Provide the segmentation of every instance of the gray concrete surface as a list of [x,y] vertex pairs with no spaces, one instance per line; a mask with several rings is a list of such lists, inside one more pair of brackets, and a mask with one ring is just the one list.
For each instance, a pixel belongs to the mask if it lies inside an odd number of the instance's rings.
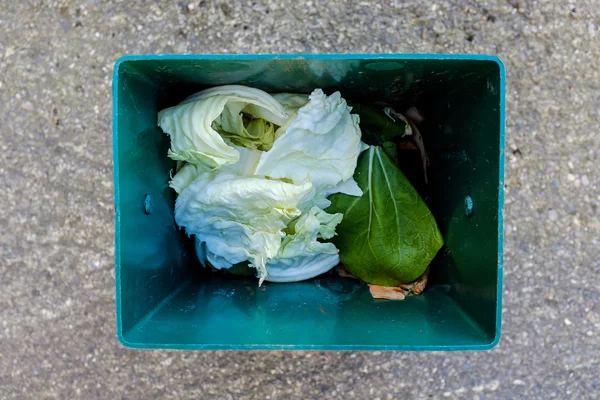
[[[0,3],[0,211],[0,398],[226,398],[372,398],[592,398],[600,393],[600,210],[599,146],[600,142],[600,2],[533,1],[527,0],[438,2],[437,6],[418,1],[360,1],[350,5],[340,0],[303,2],[247,1],[239,3],[220,1],[180,2],[19,0]],[[499,346],[491,352],[415,354],[411,353],[220,352],[130,351],[120,346],[115,337],[111,125],[111,69],[116,58],[122,54],[157,52],[437,52],[498,54],[507,66],[506,259],[503,338]]]

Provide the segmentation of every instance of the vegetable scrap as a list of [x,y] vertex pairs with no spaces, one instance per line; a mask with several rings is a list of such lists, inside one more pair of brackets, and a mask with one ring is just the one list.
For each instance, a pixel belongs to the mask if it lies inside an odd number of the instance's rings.
[[429,264],[442,246],[443,240],[431,211],[398,166],[399,149],[407,148],[406,136],[412,138],[412,147],[420,150],[426,181],[428,160],[422,138],[416,125],[423,121],[417,109],[408,109],[406,117],[389,107],[349,103],[337,92],[328,95],[316,88],[310,95],[290,93],[270,94],[261,90],[239,85],[227,85],[200,91],[177,105],[158,112],[158,124],[171,140],[168,156],[178,162],[178,169],[168,184],[178,195],[175,205],[175,222],[190,235],[194,235],[197,256],[203,266],[237,275],[256,275],[259,286],[264,282],[295,282],[313,278],[334,269],[340,276],[359,279],[367,283],[374,298],[403,299],[407,294],[420,294],[426,286]]
[[402,300],[404,300],[406,296],[406,292],[402,288],[398,287],[391,287],[369,284],[369,288],[370,292],[374,299]]

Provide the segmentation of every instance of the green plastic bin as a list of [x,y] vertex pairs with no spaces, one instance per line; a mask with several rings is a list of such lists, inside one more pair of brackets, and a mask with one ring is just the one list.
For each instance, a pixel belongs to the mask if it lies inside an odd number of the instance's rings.
[[[134,348],[209,349],[419,350],[482,350],[492,348],[500,339],[502,278],[502,231],[505,88],[504,67],[497,57],[478,55],[392,55],[147,55],[122,57],[115,63],[113,83],[113,128],[116,223],[116,303],[117,335],[123,345]],[[231,279],[208,275],[195,258],[192,240],[175,225],[173,214],[175,194],[168,186],[169,175],[176,163],[166,157],[170,139],[157,126],[157,112],[206,87],[239,83],[272,92],[308,92],[319,87],[329,94],[339,89],[345,98],[363,102],[383,100],[393,103],[399,111],[415,105],[428,117],[421,130],[430,156],[429,186],[417,185],[437,220],[446,243],[433,263],[429,286],[422,295],[408,297],[403,301],[372,300],[366,285],[329,274],[306,282],[287,284],[265,283],[260,289],[255,278]],[[418,158],[408,176],[422,175]]]

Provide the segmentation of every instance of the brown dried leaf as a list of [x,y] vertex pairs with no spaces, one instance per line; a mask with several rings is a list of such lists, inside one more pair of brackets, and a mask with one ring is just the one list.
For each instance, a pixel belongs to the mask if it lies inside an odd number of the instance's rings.
[[390,287],[368,284],[371,295],[375,299],[403,300],[406,296],[406,292],[402,289],[398,287]]
[[411,142],[400,142],[399,145],[400,149],[405,150],[417,150],[417,148],[415,144]]
[[356,277],[346,270],[343,264],[338,264],[335,268],[336,273],[340,276],[345,278],[349,278],[358,280],[359,278]]
[[[403,114],[397,113],[392,107],[387,107],[383,110],[391,119],[398,118],[408,123],[411,129],[410,139],[415,148],[419,150],[421,157],[425,184],[428,184],[428,177],[427,170],[430,164],[430,162],[427,151],[425,147],[422,135],[416,125],[422,123],[424,120],[423,115],[414,107],[409,108],[406,112],[406,118]],[[405,144],[401,144],[400,149],[411,149]]]
[[424,178],[425,184],[428,184],[428,179],[427,170],[430,163],[429,159],[424,143],[423,138],[420,132],[416,126],[413,122],[409,120],[409,123],[412,129],[413,134],[412,134],[411,138],[416,146],[420,152],[424,174]]
[[371,292],[374,298],[390,298],[388,297],[376,297],[374,293],[372,288],[374,288],[378,293],[383,292],[387,293],[390,292],[402,291],[406,295],[410,293],[411,294],[417,295],[422,293],[427,285],[429,272],[429,266],[422,275],[416,280],[410,283],[405,284],[401,284],[397,287],[387,287],[375,285],[370,285]]
[[422,275],[413,283],[412,292],[413,294],[417,295],[423,292],[427,284],[428,280],[429,270],[429,266]]
[[424,118],[422,114],[417,108],[413,107],[412,107],[405,111],[405,116],[409,119],[416,124],[420,124],[424,122]]

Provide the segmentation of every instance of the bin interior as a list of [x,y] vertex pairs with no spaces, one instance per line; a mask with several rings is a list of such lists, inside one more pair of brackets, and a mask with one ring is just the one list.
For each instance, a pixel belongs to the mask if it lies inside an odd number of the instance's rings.
[[[114,137],[116,237],[117,334],[124,345],[139,348],[222,349],[374,349],[449,350],[492,348],[499,340],[501,315],[503,107],[504,75],[502,64],[492,56],[240,56],[223,55],[219,56],[132,56],[119,59],[114,70]],[[360,102],[389,101],[399,112],[416,105],[427,118],[421,129],[430,158],[429,185],[423,185],[418,153],[408,153],[401,166],[419,190],[435,216],[446,243],[434,261],[427,290],[421,296],[411,296],[402,301],[372,300],[366,285],[353,280],[327,275],[304,282],[289,284],[264,283],[259,289],[256,279],[211,276],[197,263],[192,242],[176,225],[173,217],[174,193],[167,184],[176,163],[166,157],[170,139],[157,126],[157,112],[206,87],[240,83],[272,92],[308,92],[319,87],[329,94],[339,89],[343,97]],[[473,212],[469,217],[464,206],[467,195],[473,200]]]

